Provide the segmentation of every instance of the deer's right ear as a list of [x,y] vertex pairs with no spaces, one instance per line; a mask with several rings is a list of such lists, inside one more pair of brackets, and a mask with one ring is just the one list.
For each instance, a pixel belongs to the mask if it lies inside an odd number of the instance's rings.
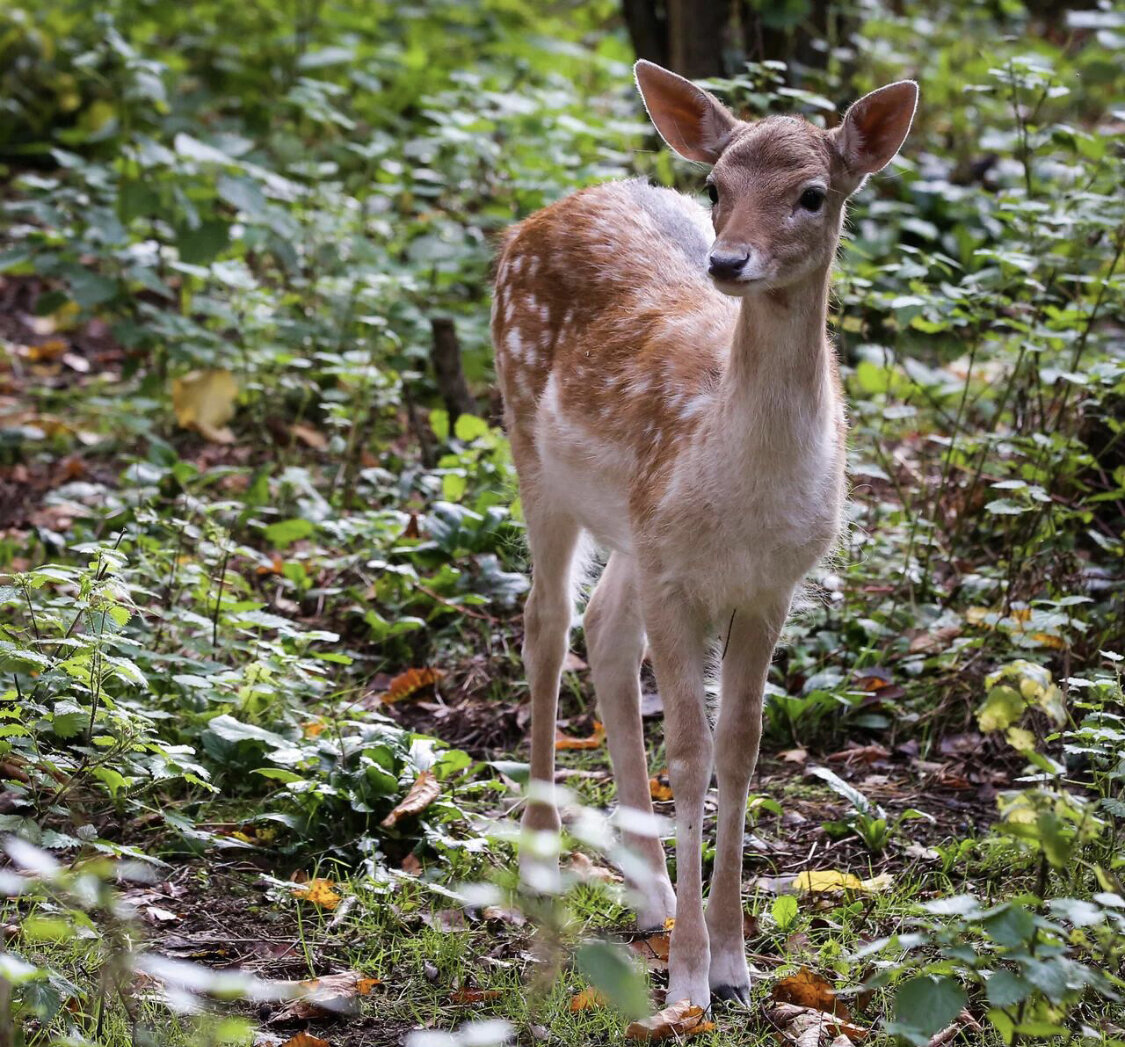
[[638,60],[634,67],[636,82],[651,120],[666,143],[678,154],[688,160],[710,164],[716,163],[739,120],[718,99],[681,76],[645,60]]

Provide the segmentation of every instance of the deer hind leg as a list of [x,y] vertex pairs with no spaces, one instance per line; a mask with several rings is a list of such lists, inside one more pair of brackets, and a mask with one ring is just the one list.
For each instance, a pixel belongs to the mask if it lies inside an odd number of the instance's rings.
[[[532,588],[525,605],[523,658],[531,696],[531,781],[546,789],[553,788],[557,707],[560,676],[567,649],[573,607],[572,570],[581,529],[570,515],[525,502],[529,541],[532,557]],[[557,878],[557,853],[550,856],[539,855],[534,848],[521,848],[520,862],[522,878],[533,887],[550,887]],[[523,832],[557,832],[561,826],[555,803],[548,801],[528,802],[522,821]]]
[[710,950],[703,910],[701,856],[704,801],[712,773],[713,745],[705,698],[705,618],[678,594],[661,591],[659,586],[647,586],[642,578],[645,623],[651,643],[657,678],[665,709],[665,735],[676,814],[676,922],[670,940],[668,1003],[690,998],[692,1004],[707,1009],[710,1004],[709,980]]
[[746,807],[749,785],[757,761],[762,725],[762,700],[770,659],[789,605],[787,600],[764,610],[739,609],[732,621],[721,672],[721,708],[716,730],[716,766],[719,789],[719,808],[715,866],[706,917],[711,951],[709,981],[713,995],[721,999],[734,999],[748,1006],[750,982],[745,954],[741,884]]
[[[605,727],[621,809],[636,811],[651,818],[652,806],[640,708],[641,696],[639,674],[645,643],[644,624],[639,603],[635,561],[621,552],[613,552],[586,609],[584,621],[588,653],[599,711]],[[675,894],[668,876],[663,848],[658,837],[625,833],[625,844],[647,864],[647,873],[629,875],[630,885],[641,900],[637,916],[640,928],[660,928],[675,912]]]

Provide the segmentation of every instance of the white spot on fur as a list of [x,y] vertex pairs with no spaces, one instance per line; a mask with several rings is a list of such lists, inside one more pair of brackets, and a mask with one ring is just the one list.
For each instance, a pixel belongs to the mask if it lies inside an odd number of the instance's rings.
[[713,397],[708,394],[699,394],[689,400],[687,404],[681,412],[680,418],[689,419],[697,415],[710,410],[713,405]]

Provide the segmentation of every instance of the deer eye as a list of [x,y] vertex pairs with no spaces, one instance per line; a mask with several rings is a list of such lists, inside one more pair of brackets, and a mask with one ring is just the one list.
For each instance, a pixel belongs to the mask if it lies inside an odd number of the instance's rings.
[[826,195],[824,190],[815,187],[811,187],[804,190],[799,201],[801,207],[806,210],[812,213],[818,212],[822,206]]
[[718,191],[715,184],[708,182],[705,187],[707,194],[712,205],[718,204]]

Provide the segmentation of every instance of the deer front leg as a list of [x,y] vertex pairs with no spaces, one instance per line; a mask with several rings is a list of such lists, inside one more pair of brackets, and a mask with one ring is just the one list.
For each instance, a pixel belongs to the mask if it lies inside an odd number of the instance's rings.
[[705,639],[703,619],[681,596],[661,591],[645,593],[645,615],[658,685],[664,702],[666,745],[676,813],[676,920],[670,942],[668,1004],[687,999],[706,1010],[710,1005],[708,974],[710,963],[708,932],[703,915],[701,858],[703,807],[712,772],[712,734],[706,711],[704,681]]
[[716,765],[719,789],[719,808],[715,866],[706,917],[711,951],[709,985],[714,996],[750,1005],[750,980],[745,954],[741,884],[745,821],[749,784],[757,762],[762,725],[762,699],[769,663],[788,605],[788,600],[764,613],[742,609],[735,613],[721,671],[721,708],[716,730]]

